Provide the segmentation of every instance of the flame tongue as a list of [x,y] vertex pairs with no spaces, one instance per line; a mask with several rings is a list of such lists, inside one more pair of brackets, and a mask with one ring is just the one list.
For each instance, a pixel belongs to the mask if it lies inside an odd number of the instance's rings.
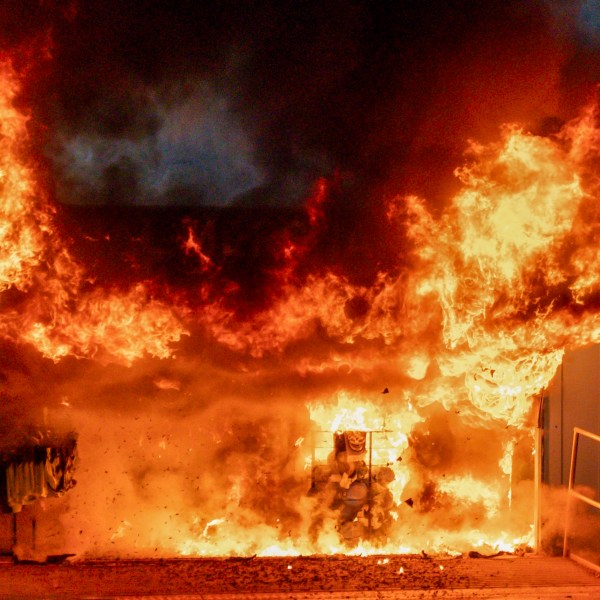
[[45,245],[44,234],[47,227],[48,218],[40,198],[37,198],[32,172],[23,162],[24,141],[27,137],[27,118],[16,111],[13,105],[14,98],[18,90],[18,81],[11,68],[10,63],[3,60],[0,64],[0,84],[2,91],[0,95],[0,182],[2,197],[2,205],[0,209],[0,290],[5,290],[13,286],[23,291],[31,285],[34,269],[39,265]]
[[83,268],[74,261],[57,236],[52,217],[52,211],[24,158],[28,136],[27,119],[16,110],[13,103],[20,84],[8,60],[0,65],[0,101],[1,153],[0,176],[2,203],[0,210],[0,291],[12,288],[29,293],[14,310],[5,310],[0,317],[0,331],[4,337],[32,344],[45,356],[55,360],[68,355],[83,356],[101,356],[126,363],[147,353],[160,357],[170,356],[170,343],[180,339],[185,330],[171,310],[150,297],[143,283],[122,294],[99,289],[88,291],[90,280]]
[[423,304],[431,297],[441,307],[443,319],[441,341],[443,345],[435,359],[443,374],[454,377],[464,375],[470,403],[490,416],[515,424],[523,422],[530,409],[530,398],[549,382],[562,358],[565,347],[598,340],[598,329],[596,315],[577,316],[580,290],[597,281],[597,269],[583,274],[580,260],[573,258],[574,234],[583,227],[580,221],[582,208],[597,190],[584,187],[584,172],[589,168],[590,148],[596,146],[597,130],[591,126],[594,111],[587,111],[583,116],[566,127],[559,142],[525,133],[514,127],[505,127],[501,143],[484,146],[472,144],[470,150],[471,162],[456,172],[463,185],[441,221],[432,220],[420,199],[407,198],[408,206],[414,223],[410,231],[421,266],[417,274],[419,294],[412,301]]

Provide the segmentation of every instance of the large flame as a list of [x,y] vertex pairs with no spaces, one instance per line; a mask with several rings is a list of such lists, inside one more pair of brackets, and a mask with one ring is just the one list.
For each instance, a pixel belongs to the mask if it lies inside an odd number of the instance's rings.
[[169,356],[171,343],[178,340],[185,331],[180,322],[170,309],[152,298],[149,290],[141,282],[125,293],[93,289],[93,276],[72,259],[65,245],[57,238],[53,223],[52,210],[26,158],[28,143],[27,117],[19,113],[13,103],[19,88],[18,79],[9,61],[5,59],[0,65],[0,118],[2,153],[1,175],[2,179],[2,221],[0,225],[0,290],[16,289],[30,294],[24,298],[16,298],[14,307],[9,305],[0,315],[0,330],[4,336],[34,345],[43,355],[56,360],[67,355],[84,356],[106,355],[110,358],[128,362],[147,353],[161,357]]
[[0,233],[0,242],[2,250],[2,260],[0,264],[0,289],[5,290],[13,286],[21,290],[29,288],[32,283],[34,269],[40,264],[41,257],[45,244],[42,236],[48,231],[48,218],[47,209],[36,195],[33,174],[22,159],[24,141],[27,131],[27,118],[19,113],[12,105],[19,86],[17,78],[12,70],[10,63],[5,60],[0,65],[2,92],[0,96],[0,126],[2,135],[0,141],[2,147],[0,173],[2,188],[2,219]]
[[[273,300],[246,314],[234,308],[241,287],[224,275],[190,219],[181,223],[182,251],[198,261],[195,301],[146,280],[106,287],[74,259],[54,226],[55,206],[47,199],[28,158],[28,119],[13,106],[20,85],[9,61],[0,64],[1,189],[0,256],[0,334],[17,346],[33,347],[45,359],[81,358],[88,361],[87,391],[78,391],[79,383],[56,385],[80,433],[82,452],[99,459],[87,463],[63,521],[67,530],[87,530],[90,542],[67,535],[70,544],[92,553],[165,554],[296,554],[344,552],[458,552],[474,548],[505,550],[531,543],[531,463],[536,397],[552,378],[566,349],[600,341],[597,168],[600,146],[597,107],[590,107],[553,137],[541,137],[516,126],[505,126],[497,143],[470,145],[466,164],[455,172],[462,186],[441,216],[433,216],[423,198],[401,196],[388,203],[389,226],[402,232],[407,241],[396,273],[380,272],[372,284],[357,284],[346,274],[323,267],[302,277],[299,273],[326,212],[327,182],[320,180],[307,206],[308,233],[280,237],[272,272]],[[85,405],[86,393],[93,393],[92,377],[110,379],[119,408]],[[172,373],[155,359],[170,358],[189,330],[201,339],[202,350],[179,360]],[[117,448],[106,471],[111,483],[99,480],[103,454],[98,448]],[[346,496],[357,478],[366,482],[365,498]],[[348,434],[367,441],[349,461]],[[97,364],[131,365],[130,372],[98,370]],[[145,387],[131,391],[136,375]],[[145,398],[161,394],[155,407]]]

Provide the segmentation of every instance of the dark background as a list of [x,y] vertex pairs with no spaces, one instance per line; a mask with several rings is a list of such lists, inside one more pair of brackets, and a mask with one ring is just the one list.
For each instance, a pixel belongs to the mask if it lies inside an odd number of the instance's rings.
[[0,40],[27,75],[22,100],[34,113],[39,145],[50,165],[52,183],[58,201],[71,204],[262,205],[288,206],[302,203],[318,176],[335,177],[343,183],[343,205],[359,211],[366,203],[370,209],[392,194],[423,194],[434,205],[443,205],[454,188],[453,169],[458,166],[469,137],[484,141],[497,138],[499,124],[515,120],[545,134],[573,115],[589,100],[600,73],[600,19],[595,1],[400,1],[391,6],[363,1],[287,2],[195,2],[189,1],[151,2],[32,0],[5,0],[0,7]]

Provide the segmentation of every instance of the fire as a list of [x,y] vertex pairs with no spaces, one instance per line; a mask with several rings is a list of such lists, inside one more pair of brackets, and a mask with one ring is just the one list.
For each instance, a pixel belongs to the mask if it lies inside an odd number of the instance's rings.
[[190,223],[188,226],[187,235],[188,236],[183,245],[185,253],[188,255],[192,254],[196,255],[199,261],[202,271],[208,271],[214,267],[213,263],[209,256],[202,250],[202,246],[200,242],[196,237],[196,234]]
[[[442,340],[445,347],[437,361],[444,373],[451,376],[464,374],[470,402],[491,416],[516,424],[524,421],[530,408],[529,399],[547,383],[560,363],[566,343],[573,341],[574,334],[561,336],[559,327],[570,327],[572,315],[557,305],[557,297],[550,292],[564,288],[572,279],[573,264],[561,264],[567,246],[573,242],[573,231],[580,227],[580,210],[592,191],[582,187],[582,148],[591,144],[580,139],[586,134],[598,135],[590,125],[590,110],[582,118],[565,129],[563,143],[529,134],[515,127],[505,127],[500,143],[484,146],[472,144],[470,150],[471,163],[455,171],[463,186],[442,220],[434,222],[418,198],[408,198],[408,205],[415,223],[410,232],[415,242],[415,252],[422,262],[421,295],[432,295],[438,300],[443,316]],[[597,338],[598,328],[582,323],[581,331],[592,341]],[[593,275],[587,274],[569,285],[572,291],[585,287]],[[573,300],[579,302],[577,290]]]
[[[28,160],[27,119],[13,105],[20,83],[9,62],[0,64],[1,189],[0,230],[0,335],[16,346],[32,347],[53,366],[70,356],[81,360],[81,371],[98,375],[97,363],[116,397],[109,410],[104,389],[94,387],[93,378],[55,383],[60,407],[79,428],[83,453],[93,458],[70,496],[73,508],[62,520],[74,530],[92,530],[96,549],[79,540],[83,552],[148,555],[158,548],[162,554],[267,556],[324,553],[456,553],[473,549],[512,551],[532,543],[531,462],[537,396],[553,377],[566,349],[600,341],[599,281],[596,168],[600,146],[597,108],[591,107],[554,137],[541,137],[514,125],[504,127],[496,144],[470,144],[465,165],[455,171],[461,187],[440,216],[434,216],[424,198],[396,197],[387,207],[388,227],[401,232],[407,246],[398,250],[398,269],[382,270],[367,284],[325,264],[310,272],[308,257],[317,252],[317,230],[327,216],[328,183],[320,179],[306,207],[305,231],[279,235],[270,272],[271,294],[257,309],[245,312],[234,306],[242,288],[206,248],[191,219],[182,221],[178,250],[194,261],[195,299],[149,279],[105,286],[78,261],[56,226],[57,207],[46,197]],[[98,465],[111,476],[101,480]]]
[[164,358],[171,354],[171,344],[179,340],[186,331],[178,317],[163,303],[152,298],[149,289],[141,282],[125,292],[92,289],[93,277],[85,273],[85,269],[74,261],[57,235],[52,216],[53,209],[37,182],[33,171],[26,161],[27,119],[14,108],[14,99],[19,90],[19,81],[9,61],[5,60],[0,65],[0,124],[2,136],[2,163],[0,167],[2,202],[0,229],[0,290],[14,289],[30,293],[13,308],[9,306],[0,316],[0,332],[4,337],[31,344],[46,357],[56,360],[69,355],[84,357],[107,357],[127,363],[146,354]]
[[0,260],[0,290],[5,290],[13,286],[21,290],[27,289],[32,285],[33,271],[40,263],[44,244],[44,235],[48,226],[48,216],[37,194],[32,171],[23,161],[23,141],[27,136],[27,117],[14,110],[13,101],[19,87],[19,82],[6,59],[0,63],[0,127],[1,139],[0,180],[2,192],[2,206],[0,210],[0,246],[2,253]]

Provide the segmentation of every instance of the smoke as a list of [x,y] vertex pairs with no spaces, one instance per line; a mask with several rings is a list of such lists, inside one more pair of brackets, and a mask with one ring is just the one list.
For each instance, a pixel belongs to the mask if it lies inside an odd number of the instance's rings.
[[[597,556],[597,542],[592,534],[596,517],[593,510],[583,502],[572,498],[569,503],[569,496],[566,488],[542,486],[541,491],[541,509],[542,513],[541,532],[541,550],[548,555],[562,555],[568,513],[568,544],[571,551],[590,560]],[[594,490],[585,486],[575,486],[575,491],[592,500],[597,500]]]
[[544,119],[572,117],[599,73],[592,3],[528,2],[405,3],[389,11],[365,2],[332,1],[323,3],[153,3],[152,7],[133,2],[124,7],[118,2],[57,2],[12,3],[0,24],[7,47],[43,47],[48,57],[23,94],[46,131],[44,146],[60,202],[80,204],[196,205],[265,204],[284,206],[301,204],[317,178],[339,172],[347,177],[343,205],[352,209],[365,203],[377,204],[384,194],[415,193],[441,204],[454,184],[452,172],[469,138],[485,140],[495,136],[501,122],[520,121],[533,124]]
[[[280,527],[296,533],[302,522],[295,500],[307,492],[301,468],[302,458],[294,442],[306,428],[306,414],[298,407],[293,410],[273,401],[268,404],[231,399],[227,392],[210,394],[197,388],[197,382],[191,382],[182,388],[188,404],[178,394],[157,393],[149,405],[147,396],[134,407],[130,395],[119,391],[127,410],[117,415],[112,408],[103,409],[80,405],[75,411],[79,429],[81,467],[78,471],[78,485],[67,498],[68,508],[61,517],[69,546],[88,555],[101,555],[121,553],[147,555],[156,546],[161,555],[185,552],[181,542],[188,540],[205,545],[204,552],[218,554],[219,545],[212,546],[208,534],[216,534],[221,543],[224,528],[238,537],[227,544],[229,552],[254,553],[260,549],[260,541],[240,528],[261,527],[275,531]],[[225,525],[205,533],[209,522],[222,519]],[[80,398],[73,397],[76,406]]]
[[[67,136],[57,152],[55,160],[64,176],[60,181],[59,196],[67,198],[73,194],[77,197],[85,197],[88,204],[166,204],[173,205],[194,203],[225,204],[263,184],[263,176],[254,156],[255,152],[252,141],[231,112],[227,99],[205,85],[169,105],[156,98],[146,101],[152,114],[149,119],[157,125],[133,137],[91,131]],[[147,94],[154,95],[150,89]]]
[[[273,363],[242,364],[233,358],[229,364],[219,356],[186,353],[174,361],[142,360],[129,367],[67,358],[54,365],[16,349],[23,370],[27,366],[27,381],[17,382],[6,365],[3,369],[7,403],[27,408],[11,426],[36,423],[57,433],[76,430],[78,439],[77,484],[61,498],[52,498],[24,509],[24,516],[36,514],[40,534],[47,528],[53,529],[36,542],[39,553],[76,553],[78,557],[138,556],[194,554],[251,555],[264,552],[271,546],[306,552],[344,550],[335,527],[338,515],[321,496],[310,496],[312,424],[306,407],[309,402],[331,403],[341,388],[360,393],[392,412],[406,409],[407,380],[402,383],[391,369],[378,375],[391,385],[384,404],[373,393],[373,377],[341,368],[336,372],[302,375],[297,372],[291,356]],[[485,521],[505,532],[506,516],[487,504],[508,480],[498,483],[497,465],[507,439],[519,441],[524,455],[531,451],[527,435],[504,429],[466,425],[459,411],[448,412],[437,404],[419,410],[427,421],[414,427],[409,450],[398,449],[398,460],[411,466],[411,478],[404,490],[392,536],[393,548],[422,546],[426,551],[441,547],[467,551],[480,535]],[[521,532],[531,518],[528,482],[515,483],[510,526]],[[457,475],[468,472],[480,485],[456,490]]]

